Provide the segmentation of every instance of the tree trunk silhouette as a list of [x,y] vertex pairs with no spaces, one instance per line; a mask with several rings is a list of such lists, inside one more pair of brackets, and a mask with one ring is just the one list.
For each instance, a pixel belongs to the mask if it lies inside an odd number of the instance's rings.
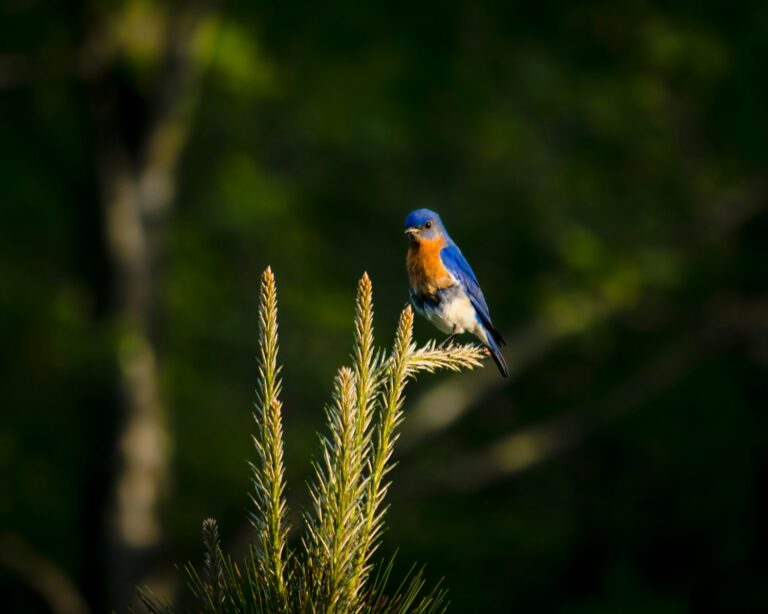
[[[96,133],[96,149],[102,228],[109,263],[112,297],[110,320],[115,324],[115,357],[119,406],[117,410],[114,463],[105,539],[108,586],[108,607],[119,610],[137,606],[136,586],[146,585],[159,595],[168,594],[171,587],[151,572],[162,553],[163,533],[160,515],[161,505],[170,488],[170,452],[167,416],[159,384],[157,335],[155,329],[159,315],[155,288],[161,267],[162,237],[174,196],[176,166],[186,138],[202,67],[194,48],[198,31],[209,13],[197,7],[166,21],[164,56],[156,87],[148,96],[150,108],[136,135],[134,120],[143,116],[140,103],[130,106],[133,101],[115,75],[111,48],[87,56],[84,69],[91,82],[91,105]],[[97,39],[105,26],[102,22],[94,30],[90,38]],[[86,41],[85,51],[99,47]]]

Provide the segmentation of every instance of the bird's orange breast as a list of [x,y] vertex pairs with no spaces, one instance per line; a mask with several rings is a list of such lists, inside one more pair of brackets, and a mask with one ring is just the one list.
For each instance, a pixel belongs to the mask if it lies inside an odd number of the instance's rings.
[[434,295],[440,289],[449,287],[454,283],[453,278],[443,264],[439,252],[447,245],[444,238],[430,240],[418,240],[412,241],[407,254],[407,268],[410,287],[419,294]]

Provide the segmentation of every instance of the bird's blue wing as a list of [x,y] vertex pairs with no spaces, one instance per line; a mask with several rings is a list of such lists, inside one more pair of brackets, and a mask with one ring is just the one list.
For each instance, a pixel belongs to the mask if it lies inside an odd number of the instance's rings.
[[471,267],[459,249],[455,244],[450,244],[441,250],[440,255],[441,261],[448,271],[456,277],[471,301],[480,322],[487,334],[487,342],[494,360],[503,376],[508,377],[508,367],[499,346],[507,344],[497,329],[493,326],[485,299],[476,277]]
[[440,253],[441,260],[444,265],[459,281],[463,287],[482,322],[488,328],[493,330],[489,311],[483,294],[476,277],[471,267],[459,249],[455,244],[450,244],[442,249]]

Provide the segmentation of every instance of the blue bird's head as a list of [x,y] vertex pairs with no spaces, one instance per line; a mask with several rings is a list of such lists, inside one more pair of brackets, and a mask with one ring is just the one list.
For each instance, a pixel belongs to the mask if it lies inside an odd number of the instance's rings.
[[405,233],[409,235],[412,241],[419,241],[424,240],[429,241],[441,238],[447,238],[447,234],[440,218],[438,214],[428,209],[418,209],[410,213],[405,220]]

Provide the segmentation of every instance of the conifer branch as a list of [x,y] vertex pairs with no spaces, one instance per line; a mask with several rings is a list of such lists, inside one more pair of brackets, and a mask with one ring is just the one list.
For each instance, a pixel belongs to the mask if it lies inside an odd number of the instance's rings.
[[377,387],[376,376],[376,359],[374,355],[372,282],[365,272],[358,283],[355,320],[355,343],[353,357],[356,382],[356,402],[358,407],[356,429],[357,448],[360,453],[359,461],[364,461],[367,457],[370,450],[370,428]]
[[251,465],[254,490],[252,498],[256,508],[250,517],[259,534],[258,555],[276,600],[276,608],[284,611],[287,607],[286,571],[286,543],[287,533],[283,452],[283,440],[281,411],[282,405],[278,398],[281,390],[280,369],[277,363],[278,343],[277,302],[275,278],[269,266],[262,275],[260,294],[259,319],[259,378],[254,416],[257,428],[253,440],[257,455],[257,463]]
[[413,312],[409,305],[401,314],[390,359],[387,363],[386,373],[383,383],[383,391],[376,434],[376,444],[371,461],[371,471],[364,506],[364,522],[362,538],[362,552],[358,561],[358,573],[362,579],[367,575],[369,568],[369,560],[377,546],[378,539],[383,527],[383,503],[389,485],[383,481],[391,467],[390,462],[396,439],[396,430],[402,419],[403,392],[408,378],[408,359],[412,349]]
[[204,582],[206,591],[211,604],[214,608],[221,604],[223,597],[224,576],[222,555],[221,554],[217,521],[211,517],[203,521],[202,528],[202,534],[205,553],[204,566]]
[[[380,544],[386,510],[385,499],[389,486],[387,475],[394,465],[392,458],[402,418],[406,382],[421,372],[468,369],[479,367],[486,354],[477,346],[452,344],[440,349],[433,341],[417,349],[412,340],[414,314],[409,306],[401,314],[391,352],[374,350],[372,284],[365,273],[358,284],[352,368],[342,367],[335,378],[332,404],[326,408],[327,432],[320,436],[321,456],[313,465],[315,474],[310,487],[311,509],[304,513],[305,530],[298,553],[287,550],[287,537],[280,370],[278,365],[277,302],[274,276],[269,268],[262,274],[259,315],[259,378],[254,412],[256,460],[251,465],[254,509],[250,516],[257,533],[256,544],[239,564],[221,555],[216,521],[208,520],[202,525],[206,555],[202,575],[190,564],[185,567],[190,589],[202,612],[302,614],[306,612],[345,614],[428,614],[444,611],[444,590],[424,591],[425,582],[419,570],[411,574],[390,594],[387,589],[392,563],[378,567],[378,573],[372,576],[372,556]],[[149,611],[170,613],[176,610],[144,589],[139,595]]]
[[311,550],[312,566],[319,575],[315,580],[324,594],[325,609],[330,612],[348,612],[348,605],[354,601],[356,590],[350,581],[357,552],[362,524],[359,505],[366,482],[360,447],[361,443],[356,431],[359,421],[359,411],[356,394],[356,379],[353,371],[346,367],[339,370],[334,387],[334,403],[326,410],[331,433],[322,440],[322,461],[316,465],[315,482],[311,490],[315,513],[314,518],[308,518],[312,544]]
[[424,346],[410,353],[408,357],[408,374],[414,376],[420,372],[426,372],[433,373],[439,370],[448,370],[457,372],[463,369],[471,369],[482,366],[483,361],[487,358],[487,354],[483,348],[472,344],[458,344],[450,343],[443,348],[435,347],[435,341],[431,341]]

